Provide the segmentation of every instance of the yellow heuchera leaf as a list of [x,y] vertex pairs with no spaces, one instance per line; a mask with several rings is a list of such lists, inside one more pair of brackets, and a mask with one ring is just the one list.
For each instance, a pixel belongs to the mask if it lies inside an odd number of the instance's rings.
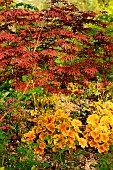
[[5,170],[5,167],[0,167],[0,170]]
[[87,147],[87,140],[83,138],[79,138],[78,142],[79,140],[79,145],[83,148]]
[[69,126],[67,122],[63,122],[63,123],[58,125],[57,127],[59,132],[60,132],[64,135],[67,136],[69,132],[68,127],[69,129]]
[[105,125],[103,125],[99,124],[99,129],[100,127],[101,131],[108,133],[109,131],[108,127]]
[[87,123],[93,125],[93,126],[97,126],[99,122],[99,116],[96,114],[91,114],[93,115],[89,115],[89,117],[87,119]]
[[36,170],[36,166],[32,166],[31,169],[32,170]]
[[92,110],[85,107],[83,107],[82,111],[90,111]]
[[109,145],[106,143],[99,145],[98,148],[98,152],[101,153],[107,152],[109,149]]
[[90,132],[91,137],[95,138],[94,139],[98,137],[99,137],[99,131],[98,130],[94,130]]
[[30,131],[29,132],[24,134],[21,140],[23,142],[28,141],[29,142],[33,142],[33,140],[34,140],[36,136],[34,132],[34,130]]
[[75,126],[73,127],[77,126],[80,127],[78,126],[82,126],[82,122],[80,120],[74,119],[71,121],[72,126]]
[[55,115],[59,117],[60,116],[61,117],[65,117],[65,114],[63,110],[59,109],[55,112]]
[[110,119],[112,119],[108,117],[110,116],[103,116],[102,118],[101,116],[100,123],[101,125],[105,125],[110,124]]
[[113,115],[111,116],[110,117],[110,124],[112,127],[113,130]]
[[53,133],[55,130],[55,124],[51,123],[50,123],[46,125],[46,127],[49,131]]
[[53,115],[47,115],[45,116],[46,124],[54,123],[55,119],[55,116]]
[[37,110],[32,110],[30,111],[31,115],[32,116],[37,115]]
[[105,133],[101,133],[100,136],[102,142],[106,142],[110,139],[109,138],[108,134]]

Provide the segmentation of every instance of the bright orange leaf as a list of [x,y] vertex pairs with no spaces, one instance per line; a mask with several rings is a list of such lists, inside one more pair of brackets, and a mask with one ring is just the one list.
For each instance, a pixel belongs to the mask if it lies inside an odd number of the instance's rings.
[[43,154],[44,154],[44,149],[40,149],[38,146],[34,148],[34,153]]
[[106,142],[110,139],[109,138],[108,134],[104,133],[101,133],[100,135],[102,143],[103,142]]
[[55,124],[50,123],[46,125],[46,127],[49,131],[53,133],[55,130]]
[[78,143],[79,141],[79,145],[83,148],[87,147],[88,145],[87,144],[87,140],[83,138],[79,138]]
[[46,123],[47,124],[54,123],[55,120],[55,116],[53,115],[48,115],[45,117]]
[[90,124],[95,127],[98,126],[99,122],[99,118],[100,119],[98,115],[96,114],[91,114],[93,115],[89,115],[89,117],[87,119],[87,123]]

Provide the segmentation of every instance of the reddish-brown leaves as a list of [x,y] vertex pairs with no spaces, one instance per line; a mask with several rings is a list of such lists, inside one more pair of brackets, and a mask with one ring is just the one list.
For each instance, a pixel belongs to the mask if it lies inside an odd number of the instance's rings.
[[71,54],[62,54],[61,56],[61,60],[65,60],[68,61],[75,58],[75,55]]
[[58,51],[50,49],[45,49],[47,50],[43,50],[41,53],[41,54],[46,55],[56,56],[58,53]]
[[79,40],[87,41],[89,37],[82,34],[76,34],[76,38]]
[[[83,83],[83,79],[90,80],[90,78],[94,77],[97,72],[103,75],[106,80],[106,75],[103,73],[108,73],[112,65],[113,61],[107,60],[109,57],[113,55],[113,45],[112,38],[107,36],[105,31],[97,31],[97,33],[93,35],[89,34],[88,32],[93,30],[85,28],[85,24],[90,23],[97,25],[101,27],[108,25],[107,24],[95,19],[96,13],[92,12],[79,12],[77,8],[73,5],[68,4],[60,8],[53,5],[49,10],[41,11],[32,11],[24,9],[13,9],[0,12],[0,19],[3,24],[0,29],[0,57],[1,67],[5,76],[2,77],[5,79],[13,79],[15,83],[13,85],[16,89],[20,89],[24,91],[26,87],[26,82],[22,82],[22,75],[32,75],[34,83],[34,86],[41,86],[45,87],[48,91],[56,93],[61,92],[66,93],[70,92],[66,88],[68,83],[73,81],[74,82],[79,81],[79,83]],[[29,84],[29,88],[33,88],[33,84]],[[6,70],[7,67],[8,73]]]
[[91,12],[93,11],[89,12],[84,12],[83,14],[83,18],[89,18],[87,17],[94,18],[96,16],[96,12]]
[[95,73],[97,73],[99,71],[95,68],[86,68],[84,69],[87,74],[91,77],[94,77]]
[[0,60],[4,58],[4,54],[0,52]]

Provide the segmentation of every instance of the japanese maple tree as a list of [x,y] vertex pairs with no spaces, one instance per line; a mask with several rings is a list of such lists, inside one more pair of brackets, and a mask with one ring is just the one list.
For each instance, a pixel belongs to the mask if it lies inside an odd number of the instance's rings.
[[[74,5],[70,4],[70,6],[66,1],[62,7],[59,7],[53,3],[49,9],[40,11],[36,10],[31,10],[19,8],[9,9],[5,10],[1,10],[0,15],[0,60],[1,82],[5,80],[12,80],[12,85],[16,90],[20,89],[24,91],[26,88],[33,88],[37,86],[40,86],[53,93],[57,93],[60,92],[64,93],[68,93],[72,92],[66,89],[68,83],[73,82],[77,82],[84,85],[86,81],[96,80],[97,76],[98,75],[102,77],[103,82],[108,81],[108,75],[112,73],[112,67],[113,59],[112,61],[113,49],[113,38],[108,36],[105,28],[109,24],[96,19],[96,12],[83,12],[78,10]],[[91,24],[100,28],[95,31],[93,28],[87,27],[87,24]],[[26,76],[26,81],[23,81],[23,76]]]

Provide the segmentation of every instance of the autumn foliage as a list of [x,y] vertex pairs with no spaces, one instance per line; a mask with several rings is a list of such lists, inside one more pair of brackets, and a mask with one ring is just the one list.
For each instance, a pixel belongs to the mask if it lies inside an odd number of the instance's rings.
[[[0,26],[0,83],[4,86],[0,86],[0,89],[4,88],[0,93],[0,121],[0,137],[1,141],[0,146],[3,146],[2,151],[1,165],[5,166],[10,159],[7,155],[7,151],[11,157],[14,153],[18,158],[11,164],[20,162],[23,167],[23,161],[29,159],[31,153],[33,154],[32,161],[34,161],[37,155],[49,153],[51,155],[64,152],[80,150],[91,148],[100,153],[104,153],[108,152],[111,144],[113,144],[113,103],[112,99],[113,93],[113,87],[112,83],[113,73],[113,38],[108,31],[109,31],[109,22],[104,22],[98,19],[98,14],[92,11],[88,12],[80,11],[73,5],[61,0],[65,3],[60,7],[54,4],[58,1],[56,0],[52,1],[51,6],[48,10],[39,11],[33,7],[31,10],[22,8],[16,8],[11,5],[12,1],[6,1],[8,0],[0,2]],[[5,83],[8,84],[9,89],[5,88]],[[27,146],[26,152],[20,150],[25,148]],[[22,156],[18,157],[18,152]]]

